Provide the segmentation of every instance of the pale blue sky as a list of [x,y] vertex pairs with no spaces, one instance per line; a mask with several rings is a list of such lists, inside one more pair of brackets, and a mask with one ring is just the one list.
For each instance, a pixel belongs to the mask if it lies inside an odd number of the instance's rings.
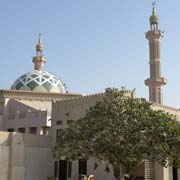
[[[152,0],[0,0],[0,45],[1,49],[0,54],[0,89],[8,89],[19,76],[33,69],[32,58],[35,54],[35,46],[37,42],[39,32],[41,32],[43,41],[45,47],[44,54],[47,59],[45,70],[52,72],[62,79],[67,85],[69,92],[76,93],[89,94],[101,92],[107,87],[119,87],[124,86],[128,89],[136,88],[137,96],[148,98],[148,89],[144,84],[144,80],[149,77],[149,57],[148,42],[145,38],[145,33],[149,28],[149,17],[151,14],[152,5]],[[169,1],[157,0],[157,9],[160,19],[160,29],[165,30],[165,36],[162,42],[162,75],[167,78],[168,82],[164,89],[164,104],[180,108],[180,13],[179,9],[180,5],[180,0]]]

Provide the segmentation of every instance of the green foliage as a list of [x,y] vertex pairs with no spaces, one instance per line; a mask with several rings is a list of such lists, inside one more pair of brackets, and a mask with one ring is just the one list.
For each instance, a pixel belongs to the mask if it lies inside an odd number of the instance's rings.
[[71,159],[95,157],[101,161],[108,161],[113,167],[115,177],[119,178],[120,174],[120,166],[123,165],[129,173],[132,167],[136,167],[143,162],[145,158],[158,161],[162,166],[173,165],[179,167],[180,161],[180,124],[175,117],[163,111],[156,111],[152,109],[152,104],[143,99],[132,99],[125,96],[124,91],[120,91],[117,89],[113,89],[107,88],[102,101],[96,103],[96,105],[88,110],[86,116],[76,121],[66,129],[62,130],[59,142],[57,144],[54,149],[55,158],[62,158]]

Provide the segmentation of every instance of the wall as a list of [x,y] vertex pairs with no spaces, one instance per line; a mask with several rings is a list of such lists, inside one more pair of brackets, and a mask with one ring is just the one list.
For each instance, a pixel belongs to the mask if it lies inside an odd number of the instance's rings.
[[18,133],[0,132],[0,180],[47,180],[48,176],[53,176],[54,169],[53,171],[53,160],[51,144],[51,137],[47,136],[40,136],[25,134]]
[[9,154],[10,150],[9,141],[9,133],[4,132],[0,132],[0,179],[3,180],[8,180],[9,164]]
[[[86,114],[86,110],[92,106],[96,104],[95,103],[103,98],[103,94],[99,94],[95,95],[92,95],[83,97],[73,98],[70,100],[66,100],[54,102],[52,106],[52,126],[53,140],[52,144],[54,145],[56,142],[56,133],[57,129],[62,129],[67,127],[68,125],[68,120],[76,120],[82,117]],[[166,168],[162,168],[159,164],[155,163],[155,169],[154,173],[155,177],[155,180],[172,180],[172,172],[171,167]],[[100,166],[95,172],[93,169],[94,160],[93,162],[92,160],[88,162],[88,174],[92,173],[96,175],[97,179],[107,179],[113,179],[111,173],[111,175],[104,172],[103,171],[103,166]],[[179,122],[180,120],[180,113],[179,109],[174,108],[153,103],[152,108],[155,110],[164,110],[164,111],[174,115],[178,118]],[[144,167],[139,168],[134,171],[138,176],[144,176]],[[78,171],[78,167],[77,162],[73,162],[73,173],[74,177],[76,175]],[[178,171],[178,179],[180,180],[180,171]],[[60,121],[63,123],[58,125],[58,121]],[[127,94],[131,97],[131,94]]]
[[[53,138],[52,145],[54,146],[56,142],[56,133],[57,129],[62,129],[67,127],[68,125],[68,121],[71,120],[76,120],[80,118],[81,117],[85,116],[87,110],[91,107],[95,105],[97,101],[101,101],[103,97],[103,93],[99,94],[97,94],[83,97],[73,98],[69,100],[58,101],[53,103],[52,106],[52,134]],[[106,166],[106,163],[100,164],[96,170],[94,170],[94,162],[96,162],[97,161],[93,158],[88,161],[87,166],[87,175],[94,174],[97,180],[114,180],[113,171],[111,167],[110,168],[110,173],[105,172],[104,170]],[[72,172],[72,180],[78,173],[78,161],[73,161]],[[135,173],[132,172],[132,174],[136,174],[138,176],[144,176],[144,167],[137,168],[139,169],[134,170]],[[126,95],[130,97],[135,96],[134,91],[132,95],[132,92],[128,90]],[[57,125],[58,121],[62,121],[62,124]]]
[[27,127],[25,128],[32,127],[39,127],[39,128],[48,126],[49,128],[51,125],[51,121],[48,120],[51,119],[51,106],[52,102],[51,101],[31,100],[20,100],[10,99],[6,105],[6,114],[5,112],[4,117],[5,122],[4,124],[6,128],[14,128],[18,133],[18,128]]
[[24,158],[25,164],[25,180],[47,180],[48,175],[49,176],[53,176],[53,164],[54,164],[52,160],[52,151],[50,148],[32,147],[26,147],[25,150],[25,160]]

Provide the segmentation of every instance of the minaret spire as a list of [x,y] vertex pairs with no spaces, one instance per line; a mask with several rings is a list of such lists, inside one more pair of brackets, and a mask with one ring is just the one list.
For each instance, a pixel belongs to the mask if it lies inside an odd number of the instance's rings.
[[39,40],[38,42],[40,45],[41,41],[41,35],[43,34],[39,33]]
[[162,88],[165,84],[166,86],[166,78],[165,80],[162,76],[161,78],[161,66],[160,47],[160,42],[164,35],[162,31],[158,29],[159,21],[159,19],[156,13],[155,8],[155,2],[153,2],[152,5],[152,15],[151,15],[149,20],[150,22],[150,30],[146,33],[146,37],[149,41],[150,59],[149,65],[150,63],[150,79],[149,77],[146,81],[145,79],[145,83],[149,88],[149,100],[156,103],[163,104],[163,95]]
[[152,16],[151,14],[149,21],[150,19],[150,29],[153,30],[158,30],[159,18],[157,14],[156,15],[156,11],[155,7],[156,3],[154,0],[152,3]]
[[33,57],[34,69],[37,70],[42,70],[45,62],[46,62],[45,57],[44,58],[42,51],[43,53],[43,44],[41,38],[41,34],[40,32],[38,42],[36,46],[36,56]]
[[154,14],[157,14],[155,12],[155,8],[156,2],[154,0],[152,3],[153,8],[152,9],[152,14],[156,15]]

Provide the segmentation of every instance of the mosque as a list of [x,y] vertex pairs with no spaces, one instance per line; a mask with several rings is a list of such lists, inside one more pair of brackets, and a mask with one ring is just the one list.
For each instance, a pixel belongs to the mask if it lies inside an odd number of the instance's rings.
[[[64,82],[51,73],[43,69],[46,59],[43,54],[43,45],[40,34],[36,48],[36,54],[32,60],[34,67],[33,71],[22,75],[13,83],[10,89],[6,89],[0,90],[0,180],[72,180],[79,174],[94,174],[97,180],[113,180],[113,175],[104,171],[105,165],[101,165],[95,171],[94,166],[95,159],[91,159],[87,161],[81,160],[73,161],[68,162],[64,160],[54,160],[52,153],[52,149],[58,139],[59,133],[61,129],[65,128],[74,121],[85,115],[87,109],[103,98],[103,93],[84,96],[81,94],[69,93]],[[150,17],[150,28],[146,34],[146,37],[149,42],[150,58],[150,77],[144,81],[149,88],[149,100],[153,102],[153,109],[162,109],[177,116],[180,121],[180,112],[178,108],[168,107],[163,105],[163,86],[167,84],[166,79],[161,76],[160,42],[164,35],[159,28],[159,19],[155,10],[155,4],[153,4],[152,13]],[[136,180],[180,180],[180,171],[171,167],[163,168],[156,163],[147,161],[140,167],[133,170],[131,174],[136,175]],[[123,89],[128,97],[135,98],[135,90],[127,90]],[[150,169],[146,168],[148,164],[152,167]]]

